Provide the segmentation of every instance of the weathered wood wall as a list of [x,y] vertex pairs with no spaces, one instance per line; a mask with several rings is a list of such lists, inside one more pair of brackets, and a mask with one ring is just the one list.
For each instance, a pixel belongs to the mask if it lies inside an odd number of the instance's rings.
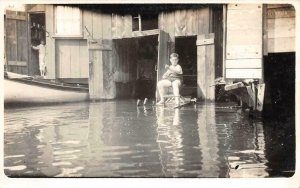
[[45,60],[47,67],[47,78],[51,79],[55,79],[57,77],[56,75],[57,69],[56,71],[55,52],[55,38],[51,38],[54,36],[54,6],[52,5],[46,5],[45,9],[46,27],[47,31],[49,31],[50,36],[48,37],[46,37],[46,55]]
[[267,6],[267,35],[268,41],[266,46],[265,44],[265,48],[267,48],[268,53],[291,52],[295,52],[295,28],[296,30],[295,23],[295,10],[293,6],[291,5],[284,5],[284,4],[280,6],[270,5]]
[[28,54],[27,49],[28,51],[27,40],[27,18],[25,12],[6,11],[5,30],[6,44],[5,48],[6,52],[6,60],[8,65],[7,70],[13,72],[23,74],[28,74]]
[[45,12],[45,9],[46,5],[42,4],[39,4],[35,5],[27,5],[26,7],[26,11],[30,13],[31,12]]
[[227,20],[226,43],[226,59],[225,63],[226,65],[226,69],[225,74],[227,79],[236,79],[253,78],[262,79],[262,44],[263,32],[262,27],[263,25],[262,20],[263,16],[262,12],[263,8],[261,4],[228,4],[227,7]]
[[[212,43],[206,44],[204,43],[198,46],[197,51],[197,94],[199,98],[210,100],[214,100],[215,97],[214,88],[209,85],[213,85],[215,77],[215,44],[214,46],[215,35],[210,35],[208,34],[217,30],[217,39],[219,43],[222,39],[222,25],[218,26],[221,22],[218,17],[222,14],[219,10],[219,14],[214,12],[214,9],[211,7],[201,7],[203,8],[192,9],[178,10],[171,12],[164,12],[159,15],[159,28],[169,34],[170,38],[170,45],[171,51],[174,51],[175,37],[196,36],[200,36],[199,40],[204,40],[208,38],[212,40]],[[222,65],[222,47],[219,44],[217,54],[221,56],[218,58],[218,65]]]
[[215,87],[211,87],[214,85],[215,81],[215,38],[213,33],[209,33],[211,34],[198,35],[197,40],[197,96],[202,99],[211,101],[215,100]]
[[[47,48],[48,78],[56,78],[54,77],[66,78],[74,77],[81,78],[88,77],[89,67],[86,62],[90,62],[90,69],[95,68],[94,73],[98,73],[96,80],[103,80],[103,82],[93,85],[91,90],[99,93],[98,97],[109,98],[116,96],[118,85],[126,84],[130,84],[136,79],[136,73],[135,50],[135,44],[129,38],[143,35],[143,33],[132,32],[132,19],[131,15],[104,14],[99,11],[82,9],[82,19],[83,35],[82,39],[60,38],[47,37]],[[208,34],[216,29],[213,25],[213,12],[211,7],[201,7],[203,8],[180,10],[160,13],[158,20],[159,29],[169,34],[168,47],[170,52],[175,51],[175,37],[194,36]],[[98,52],[102,53],[99,61],[95,64],[91,65],[91,53],[89,56],[87,41],[90,39],[102,39],[103,44],[106,44],[112,48],[112,51]],[[50,31],[50,35],[54,36],[54,19],[49,19],[54,17],[54,5],[46,5],[46,26],[48,31]],[[159,34],[158,30],[154,30],[146,34]],[[221,36],[222,33],[219,29],[218,32]],[[213,66],[213,75],[215,75],[215,71]],[[198,54],[201,56],[205,56],[205,54]],[[215,21],[220,23],[220,20]],[[208,64],[210,61],[206,61]],[[99,66],[97,69],[95,66]]]
[[89,63],[88,57],[87,40],[81,39],[72,39],[74,40],[66,39],[58,39],[60,40],[56,40],[56,46],[55,48],[57,68],[57,77],[60,78],[87,78],[88,76],[88,61]]
[[[84,15],[84,19],[88,22],[84,22],[84,26],[87,28],[91,35],[92,36],[88,36],[85,32],[86,37],[92,39],[89,39],[89,79],[90,99],[111,99],[116,97],[116,85],[114,79],[114,71],[113,50],[112,36],[111,32],[112,26],[111,15],[102,13],[96,11],[92,12],[85,10]],[[97,44],[93,45],[93,40],[96,40]],[[88,21],[87,20],[92,20]]]

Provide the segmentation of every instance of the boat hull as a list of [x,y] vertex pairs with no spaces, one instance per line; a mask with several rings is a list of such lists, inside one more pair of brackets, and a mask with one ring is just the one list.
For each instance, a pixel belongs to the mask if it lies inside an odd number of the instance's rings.
[[88,90],[80,89],[81,88],[76,89],[76,88],[73,89],[69,87],[63,88],[65,87],[57,87],[51,84],[35,83],[29,80],[24,80],[4,79],[4,105],[11,104],[20,104],[24,103],[29,104],[40,104],[55,103],[76,102],[87,101],[89,98]]

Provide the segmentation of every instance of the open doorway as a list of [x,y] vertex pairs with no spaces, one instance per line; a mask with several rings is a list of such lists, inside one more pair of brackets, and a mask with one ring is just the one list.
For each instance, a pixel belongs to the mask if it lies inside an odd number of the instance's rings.
[[179,63],[181,66],[183,70],[183,86],[181,90],[181,95],[195,97],[197,97],[197,48],[196,43],[197,37],[195,36],[190,36],[188,37],[179,37],[175,39],[175,52],[179,54]]
[[[153,99],[155,98],[156,84],[157,73],[156,71],[158,55],[158,51],[157,47],[158,43],[158,35],[151,35],[147,36],[125,39],[117,39],[113,40],[115,53],[114,59],[115,65],[115,75],[114,79],[116,83],[116,98],[136,98],[140,95]],[[138,80],[140,80],[140,84],[136,84]]]
[[[42,40],[46,42],[45,13],[33,13],[29,14],[29,32],[30,42],[29,46],[34,45],[32,46],[36,46],[40,44]],[[29,54],[29,64],[28,62],[29,75],[39,75],[39,68],[38,55],[38,51],[34,50],[31,48],[30,47]]]
[[136,39],[137,48],[137,82],[135,86],[135,97],[142,100],[146,98],[154,100],[155,96],[156,88],[156,80],[157,76],[156,72],[157,60],[157,56],[158,52],[157,47],[157,36],[153,35],[151,36],[147,36],[139,38]]

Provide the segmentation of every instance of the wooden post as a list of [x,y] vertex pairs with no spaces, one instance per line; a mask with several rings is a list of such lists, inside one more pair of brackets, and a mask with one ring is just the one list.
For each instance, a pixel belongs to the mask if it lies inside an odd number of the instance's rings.
[[215,87],[213,87],[215,79],[215,52],[214,37],[214,33],[209,33],[211,34],[198,35],[196,45],[197,43],[197,97],[205,100],[209,100],[214,101],[215,99]]
[[50,36],[48,37],[46,37],[46,55],[45,59],[47,67],[47,73],[46,77],[49,79],[53,79],[57,78],[58,71],[56,65],[56,60],[55,55],[56,57],[55,48],[55,39],[51,38],[51,36],[53,36],[55,32],[54,23],[54,19],[47,19],[47,18],[54,18],[54,6],[52,5],[46,5],[45,10],[45,17],[47,20],[46,21],[46,30],[50,32]]
[[104,44],[103,40],[102,39],[98,39],[96,40],[91,40],[88,42],[89,54],[89,94],[90,100],[95,101],[95,100],[112,98],[115,96],[108,96],[106,93],[107,88],[104,87],[105,86],[107,87],[107,76],[105,72],[106,71],[105,66],[106,68],[107,61],[111,60],[108,53],[111,53],[112,49],[112,48],[111,44]]

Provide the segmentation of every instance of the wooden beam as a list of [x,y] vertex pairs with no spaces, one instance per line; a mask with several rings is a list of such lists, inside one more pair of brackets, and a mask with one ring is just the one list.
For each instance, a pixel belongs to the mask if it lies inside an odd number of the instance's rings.
[[8,61],[8,65],[17,66],[27,66],[27,62],[25,61]]
[[152,29],[154,30],[140,31],[133,31],[132,33],[132,37],[141,37],[145,36],[158,35],[159,33],[159,29]]
[[[55,50],[55,39],[54,39],[50,37],[46,37],[46,54],[47,54],[45,58],[46,63],[48,72],[46,76],[50,79],[54,79],[57,77],[58,73],[58,71],[56,65],[56,60],[55,55],[56,57]],[[46,23],[46,27],[50,34],[50,36],[53,36],[55,32],[54,21],[54,19],[47,19]],[[48,18],[54,18],[54,6],[52,5],[46,5],[45,9],[45,17]]]
[[21,12],[15,11],[6,10],[5,15],[6,13],[6,18],[9,19],[22,20],[26,21],[26,14],[25,12]]
[[268,19],[283,18],[295,18],[295,10],[292,8],[278,8],[274,9],[267,9],[267,17]]
[[[214,33],[209,33],[211,34],[198,35],[197,40],[199,45],[197,45],[197,94],[198,98],[203,98],[201,99],[213,101],[215,100],[215,88],[210,86],[215,85],[215,44],[210,42],[214,41]],[[205,43],[202,41],[211,41],[209,42],[205,42]]]
[[262,69],[228,69],[227,67],[226,72],[226,78],[242,78],[244,79],[249,78],[258,79],[262,79]]
[[199,46],[203,45],[214,44],[214,38],[210,38],[206,39],[201,39],[196,41],[196,45]]

